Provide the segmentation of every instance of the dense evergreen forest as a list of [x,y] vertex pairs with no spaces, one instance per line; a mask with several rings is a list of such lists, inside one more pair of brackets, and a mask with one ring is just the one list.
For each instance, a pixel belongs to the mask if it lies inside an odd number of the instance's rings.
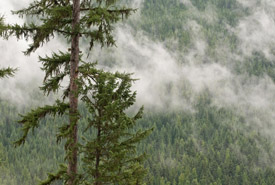
[[[193,109],[163,109],[145,108],[144,115],[138,122],[136,129],[145,129],[154,128],[153,133],[138,145],[138,153],[146,152],[148,156],[144,166],[148,172],[145,181],[147,185],[272,185],[275,181],[275,171],[274,167],[275,161],[274,148],[275,144],[272,137],[264,132],[261,128],[273,129],[274,121],[265,116],[265,110],[248,115],[233,106],[217,104],[215,95],[207,87],[196,93],[192,88],[188,83],[182,90],[181,97],[190,101]],[[234,30],[239,25],[240,21],[253,14],[253,8],[246,7],[237,0],[145,0],[134,17],[125,23],[137,32],[141,32],[156,42],[161,42],[169,51],[178,53],[176,58],[181,65],[190,65],[185,56],[196,49],[196,42],[199,38],[205,42],[205,52],[202,57],[198,54],[192,57],[193,63],[201,65],[218,64],[229,69],[234,76],[239,79],[241,85],[245,86],[252,81],[258,82],[262,79],[268,79],[270,84],[275,85],[275,62],[263,52],[261,48],[255,49],[248,56],[240,49],[242,41]],[[19,113],[23,114],[33,107],[18,107],[1,97],[0,102],[0,185],[29,185],[36,184],[47,177],[47,173],[57,168],[57,161],[62,161],[64,157],[64,152],[56,142],[55,136],[59,125],[63,122],[65,118],[56,118],[48,117],[42,121],[41,128],[29,136],[24,146],[15,148],[12,143],[21,136],[19,125],[15,123],[19,118]],[[262,123],[259,127],[249,118],[260,114],[258,118]],[[87,116],[86,106],[81,105],[81,112]],[[36,95],[35,99],[42,99],[44,95]],[[170,89],[174,84],[170,84],[165,88]],[[87,120],[81,119],[79,125]],[[242,59],[231,56],[243,56]],[[180,83],[187,83],[185,79]]]

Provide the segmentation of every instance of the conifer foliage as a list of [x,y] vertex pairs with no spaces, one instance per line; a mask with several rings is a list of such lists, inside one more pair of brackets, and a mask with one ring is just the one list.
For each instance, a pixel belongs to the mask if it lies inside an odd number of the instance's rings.
[[[8,67],[9,68],[0,68],[0,78],[9,77],[13,76],[15,72],[17,69],[12,68]],[[3,31],[4,24],[3,21],[3,17],[0,17],[0,36],[2,35]]]
[[85,67],[80,69],[86,82],[82,81],[83,85],[82,86],[83,97],[81,98],[86,105],[91,116],[89,119],[86,130],[94,131],[94,134],[84,138],[86,144],[83,146],[84,154],[83,163],[85,174],[84,180],[86,185],[121,184],[134,185],[141,184],[144,176],[146,172],[143,167],[142,163],[146,154],[136,155],[136,144],[147,136],[152,131],[151,129],[143,131],[141,130],[135,131],[136,120],[142,117],[143,107],[140,108],[136,115],[130,118],[124,111],[134,104],[136,93],[132,93],[130,90],[131,84],[135,80],[131,78],[130,74],[110,73],[94,69],[91,65],[87,64]]
[[[150,131],[140,131],[131,133],[129,129],[133,129],[136,119],[140,118],[142,110],[133,118],[128,117],[124,111],[135,102],[135,93],[131,94],[130,88],[132,80],[129,74],[113,74],[94,69],[94,65],[84,62],[80,54],[79,45],[81,39],[88,40],[90,50],[97,43],[104,47],[114,46],[115,41],[112,35],[113,24],[126,17],[136,10],[119,6],[116,0],[34,0],[27,8],[12,12],[22,17],[35,18],[33,22],[20,25],[2,24],[0,33],[3,38],[7,39],[11,36],[21,39],[31,40],[31,43],[25,52],[27,56],[57,35],[62,36],[68,40],[71,44],[69,51],[53,51],[52,55],[38,58],[42,64],[42,70],[46,73],[41,89],[46,95],[62,91],[62,97],[53,105],[47,105],[33,110],[22,117],[19,122],[22,126],[23,134],[15,144],[22,145],[25,141],[30,130],[37,128],[41,119],[48,115],[68,115],[70,121],[60,126],[57,136],[58,141],[65,140],[65,159],[68,164],[61,164],[59,170],[54,174],[49,174],[48,179],[40,184],[46,185],[61,179],[66,185],[87,184],[104,184],[108,183],[123,184],[141,184],[142,176],[145,172],[141,164],[144,155],[135,156],[135,144],[147,135]],[[86,138],[85,142],[81,144],[78,139],[78,121],[81,116],[78,111],[78,101],[80,97],[88,107],[92,116],[87,129],[96,129],[98,133],[95,138]],[[85,169],[82,174],[78,169],[79,165],[78,159],[82,152],[84,157],[83,162]],[[65,77],[70,77],[70,82],[65,89],[60,85]]]
[[13,76],[16,70],[17,69],[14,69],[9,67],[7,68],[1,68],[0,71],[0,78],[9,77]]

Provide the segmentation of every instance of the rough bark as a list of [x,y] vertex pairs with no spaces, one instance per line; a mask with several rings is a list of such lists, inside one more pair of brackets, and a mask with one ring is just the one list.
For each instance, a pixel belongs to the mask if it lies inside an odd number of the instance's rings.
[[78,87],[76,81],[78,78],[79,53],[79,34],[77,33],[78,29],[77,28],[79,24],[80,16],[80,0],[73,0],[73,14],[72,29],[76,33],[72,35],[71,50],[70,71],[70,92],[69,96],[70,108],[70,125],[72,129],[71,135],[70,138],[70,142],[68,148],[71,151],[68,158],[68,172],[70,179],[69,177],[68,185],[73,185],[75,181],[76,177],[77,169],[77,129],[78,131],[77,124],[78,118],[77,114],[78,104],[78,94],[77,96]]

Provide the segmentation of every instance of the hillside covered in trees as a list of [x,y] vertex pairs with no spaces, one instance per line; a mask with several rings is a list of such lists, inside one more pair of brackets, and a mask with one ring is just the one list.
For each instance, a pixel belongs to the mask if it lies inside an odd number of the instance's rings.
[[[100,50],[98,45],[93,49],[90,57],[97,60],[100,67],[112,71],[133,72],[135,78],[139,79],[133,87],[137,92],[137,105],[145,105],[144,116],[137,123],[135,130],[143,130],[154,128],[153,132],[138,145],[138,154],[146,152],[147,156],[144,165],[148,172],[145,178],[145,184],[151,185],[272,185],[275,181],[275,157],[274,153],[275,145],[274,135],[275,129],[275,54],[274,49],[275,27],[274,18],[275,4],[265,0],[160,0],[130,1],[124,2],[140,9],[122,24],[116,25],[115,36],[117,47],[109,48]],[[7,91],[0,92],[0,185],[26,185],[35,184],[47,178],[47,174],[58,167],[57,161],[62,162],[65,154],[61,146],[65,143],[56,144],[56,135],[61,124],[67,120],[63,117],[55,118],[48,116],[43,119],[39,129],[30,134],[23,146],[14,148],[13,142],[21,136],[20,127],[17,122],[20,118],[19,114],[24,114],[41,102],[47,102],[38,87],[28,87],[34,90],[22,105],[8,97]],[[80,127],[84,124],[89,116],[86,107],[81,103],[80,108],[83,119],[79,119]],[[1,79],[0,85],[6,88],[16,80],[16,73],[14,79]],[[23,85],[9,90],[20,93],[27,88]],[[134,112],[135,108],[129,110],[129,114]]]

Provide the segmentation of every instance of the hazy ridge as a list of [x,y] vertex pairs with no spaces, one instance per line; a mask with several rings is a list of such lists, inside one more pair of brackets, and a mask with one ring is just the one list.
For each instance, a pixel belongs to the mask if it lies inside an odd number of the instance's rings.
[[[139,8],[137,13],[124,23],[117,25],[115,32],[117,43],[117,48],[102,49],[97,46],[90,55],[91,61],[98,61],[100,67],[113,71],[120,71],[133,72],[135,77],[139,79],[133,88],[138,91],[137,106],[145,105],[147,111],[140,127],[156,126],[155,132],[140,147],[140,151],[147,151],[151,156],[146,164],[149,169],[147,184],[162,185],[203,184],[272,184],[275,179],[274,162],[275,100],[275,52],[274,48],[275,38],[275,2],[267,0],[147,0],[130,2],[135,7]],[[39,132],[49,140],[46,141],[34,134],[36,140],[19,149],[13,149],[9,143],[20,134],[14,123],[17,118],[17,110],[24,111],[26,107],[40,103],[43,96],[36,92],[43,76],[39,69],[37,61],[37,54],[26,57],[19,53],[27,47],[26,42],[8,41],[0,41],[0,47],[3,52],[1,66],[19,66],[20,70],[14,79],[2,80],[0,84],[3,89],[0,94],[1,99],[0,122],[2,147],[6,168],[1,169],[0,184],[17,184],[22,181],[27,184],[45,176],[46,172],[56,165],[53,159],[61,160],[62,153],[54,143],[49,131],[46,130],[51,121],[45,121],[45,127]],[[17,20],[7,13],[8,8],[18,8],[31,1],[25,1],[19,4],[15,1],[1,1],[0,6],[0,12],[5,12],[7,22]],[[66,50],[65,43],[57,37],[56,40],[37,52],[39,54],[49,53],[54,46]],[[49,147],[48,154],[43,156],[45,147]],[[17,109],[7,104],[19,104]],[[46,103],[54,98],[42,100]],[[33,168],[38,162],[39,166]]]

